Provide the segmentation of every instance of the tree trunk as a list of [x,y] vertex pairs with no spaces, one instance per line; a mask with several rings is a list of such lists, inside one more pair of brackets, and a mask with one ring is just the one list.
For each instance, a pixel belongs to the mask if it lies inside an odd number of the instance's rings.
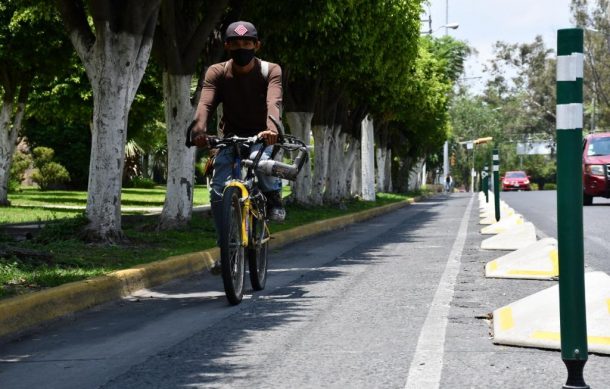
[[350,198],[352,175],[354,165],[354,161],[357,154],[353,150],[359,147],[359,142],[348,134],[341,132],[341,125],[334,128],[329,152],[328,185],[325,192],[325,201],[331,203],[337,203]]
[[362,197],[362,165],[361,148],[358,143],[358,147],[354,151],[354,162],[352,172],[351,188],[350,192],[352,197]]
[[409,157],[404,157],[399,160],[396,167],[396,173],[394,183],[395,190],[399,193],[404,193],[408,192],[409,188],[409,181],[410,161]]
[[311,195],[311,204],[318,205],[323,204],[324,198],[324,193],[327,187],[329,158],[330,136],[332,130],[326,125],[313,125],[312,130],[315,148],[314,151],[314,164],[313,181]]
[[384,185],[383,191],[387,193],[391,193],[393,191],[392,178],[392,150],[389,148],[386,149],[385,168],[385,177],[384,181],[385,187]]
[[344,150],[347,134],[341,132],[341,126],[336,126],[331,131],[328,153],[328,174],[327,185],[324,194],[324,202],[333,204],[340,202],[340,186],[345,184],[345,179],[341,182],[343,174],[343,166]]
[[362,150],[361,156],[362,158],[362,198],[366,201],[375,201],[375,180],[374,157],[374,133],[373,120],[367,116],[362,122],[362,140],[361,144]]
[[344,158],[342,160],[343,164],[342,179],[342,184],[340,187],[339,193],[340,199],[345,200],[352,198],[351,189],[352,187],[353,173],[356,163],[356,159],[359,155],[360,147],[360,142],[349,134],[347,138],[346,150],[344,154]]
[[10,176],[10,170],[14,152],[16,147],[18,134],[20,130],[25,110],[25,102],[18,102],[16,111],[13,115],[14,103],[15,102],[4,100],[0,109],[0,206],[6,206],[10,205],[8,198],[8,184]]
[[[305,144],[309,146],[311,142],[311,123],[313,116],[313,112],[286,112],[286,118],[292,135],[302,140]],[[311,153],[310,154],[310,159],[304,165],[296,181],[291,183],[292,191],[292,196],[295,202],[299,204],[309,204],[311,200],[310,196],[312,187]]]
[[377,166],[376,177],[376,188],[377,192],[391,192],[391,149],[384,147],[376,147],[376,162]]
[[107,22],[103,31],[99,31],[93,50],[80,54],[86,64],[87,71],[93,90],[94,110],[92,132],[92,145],[89,174],[88,196],[86,213],[90,223],[86,229],[88,239],[113,243],[123,239],[121,227],[121,194],[122,184],[121,179],[123,171],[128,113],[145,70],[149,58],[152,42],[150,37],[133,35],[128,33],[116,33],[111,30]]
[[375,149],[376,171],[376,192],[383,192],[385,188],[385,183],[386,173],[385,175],[387,153],[386,152],[387,149],[384,147],[380,147],[380,145],[376,145]]
[[185,147],[186,130],[194,114],[194,109],[190,102],[190,88],[192,75],[174,75],[163,72],[163,82],[165,109],[165,118],[167,129],[168,161],[167,191],[165,201],[158,228],[162,230],[185,227],[192,217],[193,202],[194,176],[194,167],[196,148],[189,148]]

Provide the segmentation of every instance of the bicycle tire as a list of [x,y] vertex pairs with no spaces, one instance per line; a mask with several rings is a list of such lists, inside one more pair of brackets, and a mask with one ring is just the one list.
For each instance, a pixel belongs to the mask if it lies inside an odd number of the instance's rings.
[[222,216],[220,232],[221,272],[226,296],[230,304],[235,305],[239,304],[243,297],[245,265],[244,250],[242,239],[241,217],[242,209],[239,201],[240,197],[240,192],[238,188],[234,187],[227,187],[223,193],[222,204]]
[[[253,216],[251,230],[251,243],[247,253],[248,258],[250,279],[252,287],[255,291],[259,291],[265,289],[267,274],[267,264],[269,232],[264,219],[259,219]],[[265,243],[260,243],[262,239]]]

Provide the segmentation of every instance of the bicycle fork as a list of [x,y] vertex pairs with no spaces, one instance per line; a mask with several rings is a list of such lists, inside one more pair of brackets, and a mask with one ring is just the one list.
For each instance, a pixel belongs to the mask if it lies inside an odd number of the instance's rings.
[[236,180],[234,180],[227,183],[226,187],[235,187],[241,190],[242,197],[238,200],[242,205],[242,218],[241,222],[242,236],[242,243],[243,247],[248,247],[249,241],[249,232],[251,224],[251,216],[250,212],[251,208],[251,203],[249,193],[247,189],[244,184]]

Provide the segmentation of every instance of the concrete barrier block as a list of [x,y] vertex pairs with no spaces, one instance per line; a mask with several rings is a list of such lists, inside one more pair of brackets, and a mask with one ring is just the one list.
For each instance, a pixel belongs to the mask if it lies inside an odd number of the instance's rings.
[[558,263],[557,240],[553,238],[544,238],[528,246],[507,254],[487,263],[485,267],[485,276],[491,278],[511,278],[551,280],[559,276]]
[[496,235],[482,241],[481,246],[482,249],[493,250],[517,250],[532,244],[536,242],[536,234],[534,225],[530,222],[527,222],[507,231]]
[[521,225],[525,222],[522,216],[518,214],[514,214],[501,218],[500,221],[482,228],[480,231],[481,234],[488,235],[492,235],[502,233]]
[[[493,312],[493,343],[498,344],[551,349],[560,349],[559,289],[557,285],[529,296],[498,309]],[[603,272],[591,272],[585,274],[585,292],[587,319],[587,325],[588,347],[590,352],[605,354],[610,354],[610,276]]]

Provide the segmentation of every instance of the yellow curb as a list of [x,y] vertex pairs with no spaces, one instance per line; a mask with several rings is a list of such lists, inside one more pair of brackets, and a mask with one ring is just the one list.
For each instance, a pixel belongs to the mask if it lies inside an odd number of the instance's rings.
[[[105,276],[74,282],[32,293],[10,298],[0,301],[0,338],[17,335],[21,332],[51,320],[89,308],[106,302],[124,297],[138,290],[162,284],[209,268],[220,255],[218,247],[203,251],[170,257],[166,259],[111,273]],[[416,198],[375,208],[357,213],[320,221],[273,234],[270,243],[270,248],[277,248],[292,242],[325,232],[341,228],[353,223],[366,220],[401,208],[421,199],[421,196]]]

